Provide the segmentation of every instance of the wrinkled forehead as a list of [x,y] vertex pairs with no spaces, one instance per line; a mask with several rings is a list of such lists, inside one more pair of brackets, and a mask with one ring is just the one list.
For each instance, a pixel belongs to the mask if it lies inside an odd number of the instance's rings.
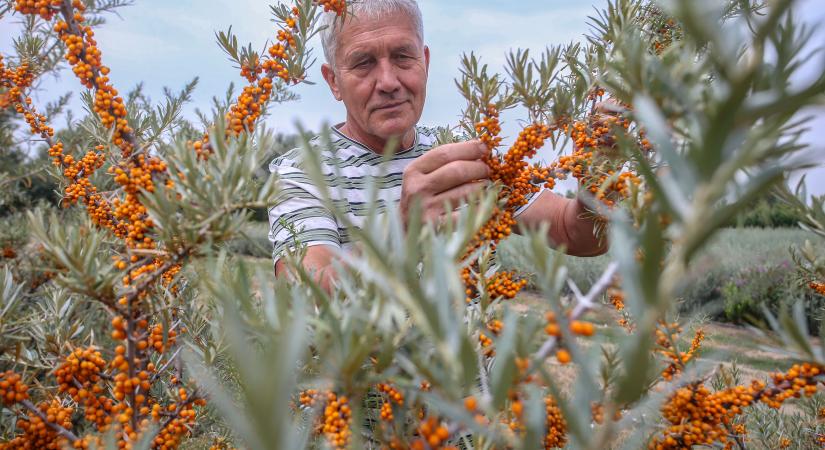
[[362,52],[375,50],[379,47],[387,47],[391,50],[420,50],[423,45],[414,21],[408,14],[402,11],[392,11],[390,12],[374,12],[370,14],[363,12],[350,17],[337,25],[336,34],[338,43],[336,57],[345,56],[355,51]]

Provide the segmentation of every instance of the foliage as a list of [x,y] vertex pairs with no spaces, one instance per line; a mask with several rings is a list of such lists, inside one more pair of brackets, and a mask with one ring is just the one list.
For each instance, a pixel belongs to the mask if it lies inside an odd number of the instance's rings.
[[[2,62],[2,90],[36,136],[46,140],[65,203],[84,205],[63,214],[28,211],[36,255],[48,265],[48,275],[36,280],[20,266],[4,262],[0,286],[0,354],[1,448],[90,447],[177,448],[187,439],[212,441],[213,448],[524,448],[689,448],[695,445],[745,448],[747,442],[774,439],[769,430],[787,418],[765,412],[804,396],[812,398],[792,435],[812,448],[823,441],[815,400],[825,377],[824,341],[810,339],[803,305],[763,313],[793,366],[764,380],[748,380],[695,363],[705,334],[677,320],[679,300],[711,239],[751,202],[782,183],[784,175],[802,164],[792,157],[803,149],[799,111],[823,101],[825,75],[803,84],[791,83],[810,32],[795,22],[787,0],[764,5],[748,2],[614,0],[592,18],[588,43],[551,47],[536,59],[523,50],[509,53],[505,75],[495,73],[472,55],[465,56],[458,86],[468,103],[459,129],[488,143],[486,160],[498,184],[445,225],[403,221],[396,207],[371,212],[362,227],[345,224],[360,243],[359,251],[337,260],[338,285],[325,292],[301,264],[302,248],[284,255],[290,277],[272,280],[271,268],[256,269],[224,249],[249,224],[251,208],[267,207],[281,194],[276,178],[255,178],[276,138],[256,124],[269,102],[288,99],[285,88],[302,80],[310,58],[306,41],[316,33],[321,8],[345,16],[345,2],[301,0],[272,8],[279,34],[264,56],[239,45],[229,31],[217,37],[248,82],[235,101],[218,104],[204,136],[179,117],[195,83],[167,96],[157,109],[138,93],[121,97],[110,81],[92,30],[103,3],[60,0],[15,0],[13,7],[36,27],[28,28],[16,57]],[[520,314],[508,300],[526,283],[494,262],[493,250],[511,231],[512,213],[530,193],[567,175],[579,179],[584,200],[612,245],[609,263],[587,289],[569,279],[565,258],[546,246],[547,229],[527,231],[523,256],[551,310],[546,315]],[[84,98],[91,113],[61,137],[26,96],[44,64],[36,42],[54,42],[89,93]],[[794,250],[798,281],[821,295],[825,289],[821,245],[811,243]],[[825,239],[823,198],[808,199],[801,188],[784,199],[805,216],[805,228]],[[328,139],[301,135],[305,170],[333,211],[317,155]],[[510,148],[500,150],[499,123],[511,108],[525,108],[530,121]],[[524,162],[541,144],[569,141],[573,149],[545,167]],[[622,312],[620,324],[597,328],[591,314],[614,308]],[[612,115],[599,114],[596,105],[610,98]]]
[[795,227],[805,219],[793,206],[786,203],[774,195],[767,195],[756,200],[739,214],[730,226],[745,227],[775,228],[782,227]]

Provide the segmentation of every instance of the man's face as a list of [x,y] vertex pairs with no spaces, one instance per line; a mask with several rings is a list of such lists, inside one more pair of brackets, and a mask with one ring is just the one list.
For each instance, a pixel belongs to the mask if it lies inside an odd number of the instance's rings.
[[411,20],[404,13],[394,13],[379,20],[368,18],[347,19],[343,29],[339,34],[334,69],[324,64],[322,72],[336,99],[343,101],[347,110],[347,126],[357,133],[386,141],[392,137],[404,136],[418,121],[422,112],[425,98],[429,59],[429,49],[420,42]]

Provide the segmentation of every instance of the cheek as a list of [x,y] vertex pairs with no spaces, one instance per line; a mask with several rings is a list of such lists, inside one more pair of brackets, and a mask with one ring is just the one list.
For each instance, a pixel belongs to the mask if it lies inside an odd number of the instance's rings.
[[351,76],[341,85],[341,93],[346,104],[351,105],[365,106],[369,100],[371,92],[371,84],[368,77],[361,77]]
[[426,88],[426,75],[422,72],[415,72],[407,75],[402,79],[403,84],[407,87],[408,91],[419,101],[423,101],[423,96],[425,92]]

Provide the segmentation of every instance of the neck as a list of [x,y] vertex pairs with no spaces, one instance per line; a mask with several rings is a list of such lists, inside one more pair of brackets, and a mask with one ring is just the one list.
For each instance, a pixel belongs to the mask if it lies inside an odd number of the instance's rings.
[[[342,133],[349,138],[358,142],[364,145],[370,150],[381,155],[388,149],[387,145],[391,140],[363,132],[355,127],[350,126],[350,120],[336,128]],[[396,138],[396,147],[395,152],[399,149],[407,149],[413,145],[415,138],[415,128],[413,127],[401,137]]]

